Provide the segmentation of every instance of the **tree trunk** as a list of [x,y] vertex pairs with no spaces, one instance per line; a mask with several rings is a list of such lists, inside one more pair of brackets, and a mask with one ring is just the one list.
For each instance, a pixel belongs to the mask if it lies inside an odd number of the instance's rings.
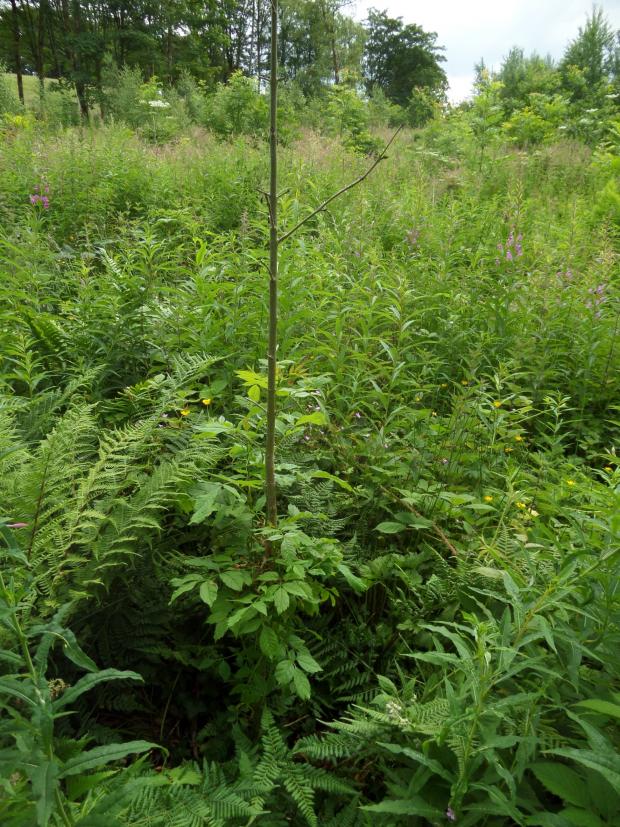
[[18,94],[20,102],[24,105],[24,96],[21,63],[21,53],[20,46],[21,34],[19,24],[18,12],[16,0],[11,0],[13,45],[14,60],[17,82]]

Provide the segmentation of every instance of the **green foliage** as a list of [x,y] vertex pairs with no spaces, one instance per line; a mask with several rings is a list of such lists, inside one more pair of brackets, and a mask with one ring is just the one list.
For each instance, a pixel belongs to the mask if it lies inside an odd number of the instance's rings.
[[368,15],[368,35],[364,56],[366,84],[369,92],[379,87],[391,101],[404,107],[407,106],[412,90],[418,88],[424,88],[430,93],[441,94],[445,89],[447,82],[445,73],[440,64],[446,59],[441,53],[443,48],[436,45],[437,34],[426,32],[419,26],[414,24],[403,25],[402,18],[389,18],[386,12],[380,12],[375,9],[370,9]]
[[219,84],[215,93],[208,98],[205,119],[206,124],[217,134],[223,137],[229,137],[236,134],[244,134],[252,136],[265,136],[267,132],[267,125],[268,107],[266,98],[258,93],[255,82],[244,76],[240,71],[232,75],[228,84]]
[[379,151],[379,141],[369,133],[369,117],[367,108],[356,92],[352,89],[340,85],[332,88],[326,94],[326,99],[322,106],[324,127],[328,133],[339,137],[344,146],[356,152],[366,154]]
[[[264,96],[252,79],[236,74],[228,87],[183,78],[172,88],[129,72],[109,83],[109,124],[49,131],[45,122],[5,120],[0,152],[0,508],[4,608],[0,609],[0,820],[1,824],[152,825],[159,827],[447,824],[604,825],[618,821],[618,458],[617,120],[609,104],[594,153],[572,132],[577,103],[536,88],[507,116],[502,84],[482,76],[472,105],[400,134],[375,176],[306,223],[282,248],[276,473],[280,500],[279,528],[266,529],[264,496],[266,255]],[[283,233],[365,169],[375,132],[407,115],[378,92],[367,102],[343,81],[310,101],[293,84],[283,95],[280,218]],[[154,126],[144,99],[167,102]]]

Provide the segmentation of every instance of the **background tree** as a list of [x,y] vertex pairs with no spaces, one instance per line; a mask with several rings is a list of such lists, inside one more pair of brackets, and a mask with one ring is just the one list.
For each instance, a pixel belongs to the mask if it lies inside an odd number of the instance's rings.
[[571,94],[573,100],[590,97],[618,80],[618,68],[620,64],[620,32],[614,32],[602,10],[595,6],[585,25],[579,29],[577,37],[568,45],[560,66],[564,85]]
[[561,88],[561,77],[554,64],[553,59],[549,56],[543,58],[536,53],[526,56],[523,49],[518,47],[513,47],[504,59],[496,79],[502,83],[500,96],[507,116],[526,105],[531,94],[539,94],[552,95],[558,93]]
[[447,87],[447,77],[440,64],[445,60],[442,47],[436,46],[437,34],[426,32],[416,24],[403,25],[402,18],[390,18],[385,11],[370,9],[367,22],[367,41],[364,56],[364,71],[367,90],[371,93],[379,87],[391,101],[404,107],[408,104],[413,88],[422,88],[442,97]]

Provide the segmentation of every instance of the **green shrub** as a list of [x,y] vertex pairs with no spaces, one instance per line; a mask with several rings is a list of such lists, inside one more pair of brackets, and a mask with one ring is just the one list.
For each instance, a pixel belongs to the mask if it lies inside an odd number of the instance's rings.
[[266,97],[259,93],[255,81],[246,77],[240,72],[235,72],[227,83],[218,84],[217,90],[207,97],[204,125],[219,136],[228,138],[234,135],[267,136],[268,103]]

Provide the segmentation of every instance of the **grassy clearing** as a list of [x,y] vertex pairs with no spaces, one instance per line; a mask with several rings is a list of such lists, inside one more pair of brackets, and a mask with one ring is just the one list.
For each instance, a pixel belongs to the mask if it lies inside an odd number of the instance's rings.
[[[27,108],[32,109],[37,108],[40,94],[40,85],[37,76],[23,75],[24,102]],[[8,81],[16,96],[17,96],[17,79],[15,73],[5,73],[4,76]],[[46,78],[44,84],[45,91],[51,91],[58,82],[56,79]]]

